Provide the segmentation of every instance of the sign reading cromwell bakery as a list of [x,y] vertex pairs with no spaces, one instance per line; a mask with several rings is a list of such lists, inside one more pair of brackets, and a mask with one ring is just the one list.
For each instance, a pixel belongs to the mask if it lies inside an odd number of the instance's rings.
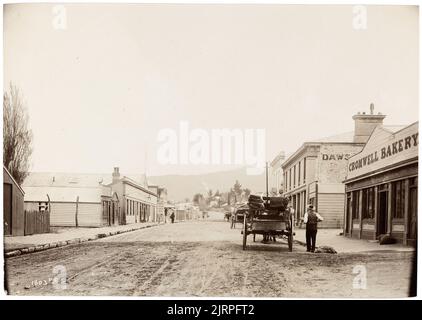
[[418,123],[415,123],[394,134],[388,132],[380,128],[376,129],[363,150],[349,159],[348,166],[348,179],[392,165],[414,158],[418,156]]

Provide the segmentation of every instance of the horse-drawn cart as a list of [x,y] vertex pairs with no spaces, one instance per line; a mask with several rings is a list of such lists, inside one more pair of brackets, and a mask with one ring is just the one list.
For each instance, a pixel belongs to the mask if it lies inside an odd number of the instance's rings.
[[[255,235],[260,234],[268,237],[285,236],[287,239],[289,251],[291,252],[293,248],[293,238],[294,234],[293,229],[293,216],[289,210],[281,209],[267,208],[271,207],[267,201],[266,205],[258,209],[250,208],[244,216],[243,223],[243,228],[242,232],[243,236],[243,250],[246,250],[247,246],[247,237],[252,234],[255,242]],[[268,200],[269,202],[269,198],[263,197]]]

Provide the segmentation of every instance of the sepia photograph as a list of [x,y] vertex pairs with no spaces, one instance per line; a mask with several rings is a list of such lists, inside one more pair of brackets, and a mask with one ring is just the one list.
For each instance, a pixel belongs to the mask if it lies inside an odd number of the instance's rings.
[[[52,297],[218,299],[396,299],[417,297],[419,77],[419,5],[243,3],[84,3],[3,3],[3,240],[3,296],[7,298]],[[209,309],[179,306],[175,303],[165,311],[169,315],[253,315],[253,304],[242,306],[216,305]]]

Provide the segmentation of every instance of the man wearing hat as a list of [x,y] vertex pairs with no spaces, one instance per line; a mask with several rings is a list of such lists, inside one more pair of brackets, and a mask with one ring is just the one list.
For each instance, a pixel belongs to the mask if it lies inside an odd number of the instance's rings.
[[307,252],[314,252],[315,250],[317,227],[318,222],[323,221],[323,219],[314,209],[313,205],[308,205],[308,209],[304,216],[303,222],[306,224],[306,236]]

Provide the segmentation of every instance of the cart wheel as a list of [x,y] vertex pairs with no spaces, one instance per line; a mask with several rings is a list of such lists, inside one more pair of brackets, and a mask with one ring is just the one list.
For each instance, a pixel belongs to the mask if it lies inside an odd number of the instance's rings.
[[246,215],[244,216],[243,229],[243,250],[246,250],[247,234],[247,230]]
[[288,236],[288,247],[290,252],[292,252],[293,248],[293,234],[291,231],[290,234]]

